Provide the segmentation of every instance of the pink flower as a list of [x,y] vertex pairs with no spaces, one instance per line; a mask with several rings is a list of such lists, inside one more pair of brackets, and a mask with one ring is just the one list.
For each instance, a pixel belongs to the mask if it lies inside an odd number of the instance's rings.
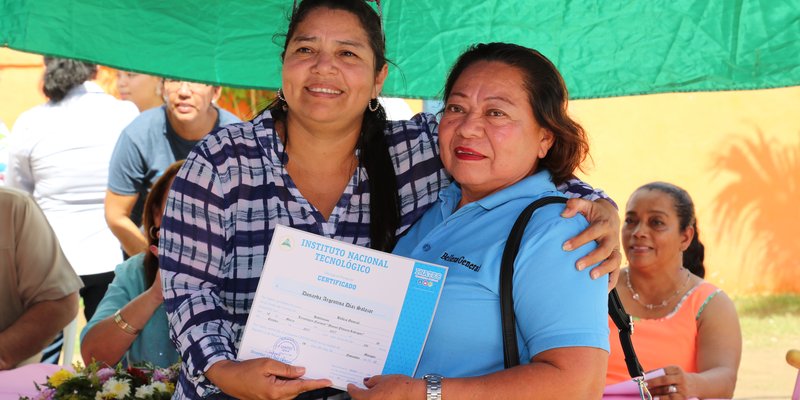
[[165,372],[165,371],[160,368],[156,368],[153,372],[152,379],[153,382],[165,382],[169,381],[169,377]]
[[177,381],[178,372],[176,368],[170,367],[172,368],[157,368],[153,370],[152,378],[152,382],[164,382],[164,383]]
[[101,369],[97,371],[96,375],[98,378],[101,384],[103,384],[109,379],[115,375],[115,370],[111,368],[106,367]]
[[55,396],[56,390],[57,389],[51,388],[43,388],[43,389],[35,399],[36,400],[53,400]]

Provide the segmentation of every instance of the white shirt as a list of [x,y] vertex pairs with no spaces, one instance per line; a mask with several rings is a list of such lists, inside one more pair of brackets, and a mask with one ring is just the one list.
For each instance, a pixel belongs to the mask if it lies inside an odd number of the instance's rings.
[[404,99],[400,98],[379,97],[379,101],[383,106],[386,112],[388,120],[409,120],[415,113]]
[[7,166],[8,156],[7,158],[6,144],[6,140],[9,132],[6,126],[2,120],[0,120],[0,186],[4,185],[5,177],[5,173]]
[[8,143],[9,162],[6,174],[6,185],[30,192],[46,215],[58,238],[67,258],[79,275],[89,275],[112,271],[122,260],[120,244],[107,226],[104,217],[104,199],[107,186],[109,161],[120,131],[138,115],[138,109],[131,103],[118,100],[107,94],[94,82],[85,82],[71,90],[63,100],[57,103],[49,102],[24,112],[14,124]]

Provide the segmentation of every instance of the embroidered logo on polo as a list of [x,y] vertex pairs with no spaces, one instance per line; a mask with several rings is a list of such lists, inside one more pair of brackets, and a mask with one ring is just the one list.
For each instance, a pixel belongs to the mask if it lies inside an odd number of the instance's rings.
[[473,271],[477,272],[481,269],[481,265],[474,264],[474,263],[468,260],[462,256],[452,255],[446,252],[444,252],[440,258],[441,260],[461,265]]

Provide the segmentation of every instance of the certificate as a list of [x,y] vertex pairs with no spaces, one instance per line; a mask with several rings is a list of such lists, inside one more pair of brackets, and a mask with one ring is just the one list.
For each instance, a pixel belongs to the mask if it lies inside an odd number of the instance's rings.
[[238,355],[241,360],[266,357],[306,368],[305,379],[327,378],[333,380],[333,386],[344,390],[349,382],[363,387],[363,378],[380,374],[398,374],[413,375],[423,349],[446,275],[446,268],[338,241],[284,226],[276,226],[270,247],[244,332]]

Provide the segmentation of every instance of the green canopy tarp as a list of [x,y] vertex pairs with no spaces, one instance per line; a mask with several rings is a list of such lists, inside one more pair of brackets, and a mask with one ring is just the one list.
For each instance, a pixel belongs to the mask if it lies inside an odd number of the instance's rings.
[[[553,60],[565,76],[573,99],[665,92],[752,89],[800,85],[800,1],[796,0],[425,0],[386,0],[382,2],[389,57],[394,62],[383,94],[405,97],[437,98],[448,69],[459,53],[471,42],[508,41],[536,48]],[[274,89],[280,87],[280,46],[282,39],[274,36],[285,30],[292,0],[0,0],[0,44],[19,50],[82,59],[114,67],[167,76],[234,86]]]

